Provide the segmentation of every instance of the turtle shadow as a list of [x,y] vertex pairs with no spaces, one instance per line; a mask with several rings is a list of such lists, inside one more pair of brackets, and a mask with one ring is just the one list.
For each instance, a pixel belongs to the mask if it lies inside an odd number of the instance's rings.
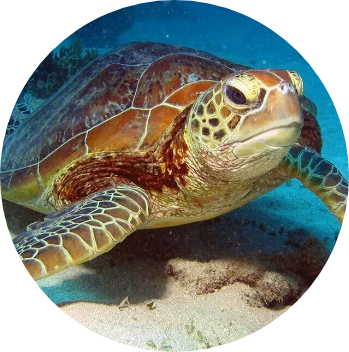
[[[135,304],[157,299],[162,297],[166,288],[166,282],[167,276],[164,272],[165,263],[157,263],[148,260],[138,261],[133,260],[122,262],[118,262],[117,266],[111,263],[113,255],[106,254],[86,264],[63,271],[61,277],[53,281],[48,278],[39,282],[39,286],[48,297],[58,306],[62,306],[77,302],[91,302],[115,305],[119,305],[126,296],[131,304]],[[70,278],[69,271],[74,269],[77,274]],[[88,268],[88,274],[84,269]]]
[[[257,201],[223,216],[211,220],[175,227],[150,230],[140,230],[128,237],[110,251],[91,261],[69,269],[39,282],[39,288],[53,303],[60,306],[80,301],[117,305],[127,296],[132,304],[147,303],[162,298],[167,292],[170,280],[178,281],[185,289],[195,293],[208,293],[239,280],[253,287],[266,272],[274,270],[299,275],[301,281],[307,280],[307,286],[311,285],[326,263],[331,254],[323,248],[319,249],[315,244],[319,259],[312,252],[310,260],[308,252],[300,258],[294,256],[304,242],[313,236],[303,230],[290,231],[287,224],[295,222],[287,216],[283,217],[268,210],[269,201],[278,202],[274,197],[264,197]],[[222,277],[220,263],[226,265],[243,267],[248,272],[247,276],[235,275],[234,280],[229,279],[230,271]],[[300,267],[309,267],[309,259],[312,266],[315,260],[314,274],[307,278],[308,273],[300,272]],[[290,268],[290,262],[299,261],[295,268]],[[206,274],[213,271],[219,272],[218,276]],[[191,269],[199,266],[199,271]],[[281,206],[282,202],[276,206]]]
[[[302,286],[294,297],[298,297],[298,293],[307,289],[319,274],[326,262],[330,253],[319,241],[315,241],[310,233],[301,229],[290,231],[281,227],[276,230],[269,225],[259,222],[253,207],[210,220],[176,227],[150,230],[140,230],[128,237],[111,251],[94,260],[81,265],[92,274],[82,274],[73,279],[65,280],[58,286],[52,286],[52,294],[56,296],[56,290],[63,293],[64,297],[58,301],[48,294],[51,299],[60,306],[78,301],[85,301],[117,305],[127,296],[131,304],[144,303],[160,299],[167,293],[169,280],[176,280],[184,286],[184,290],[196,293],[208,293],[233,282],[241,282],[253,287],[258,286],[263,274],[269,272],[286,273],[286,279],[292,282],[295,275]],[[234,278],[229,278],[230,272],[221,273],[227,267],[242,267],[241,273],[237,272]],[[288,219],[270,217],[270,224],[286,223]]]

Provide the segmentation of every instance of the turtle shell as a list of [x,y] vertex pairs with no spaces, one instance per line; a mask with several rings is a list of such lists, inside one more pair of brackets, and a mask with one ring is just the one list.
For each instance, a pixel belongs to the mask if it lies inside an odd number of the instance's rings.
[[165,44],[136,42],[121,47],[98,58],[77,74],[68,82],[12,134],[6,137],[3,149],[1,164],[1,180],[4,197],[21,203],[32,202],[42,195],[43,191],[53,183],[57,174],[64,168],[80,159],[101,153],[114,152],[142,156],[151,148],[155,148],[162,135],[182,112],[196,100],[198,94],[205,91],[228,74],[248,67],[232,63],[202,51]]

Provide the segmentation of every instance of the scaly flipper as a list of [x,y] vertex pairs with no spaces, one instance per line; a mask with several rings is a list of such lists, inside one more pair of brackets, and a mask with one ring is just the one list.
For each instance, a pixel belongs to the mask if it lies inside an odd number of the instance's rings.
[[27,232],[21,234],[14,239],[16,249],[29,273],[36,280],[49,276],[69,267],[89,260],[111,249],[128,235],[140,228],[146,223],[149,215],[149,200],[147,194],[140,188],[133,186],[119,186],[115,189],[105,190],[94,194],[80,202],[71,205],[63,210],[46,217],[44,221],[30,225]]
[[335,166],[313,150],[299,145],[294,145],[291,149],[283,161],[282,166],[287,173],[289,175],[298,179],[309,189],[317,195],[337,218],[341,224],[342,223],[346,207],[348,192],[348,183]]

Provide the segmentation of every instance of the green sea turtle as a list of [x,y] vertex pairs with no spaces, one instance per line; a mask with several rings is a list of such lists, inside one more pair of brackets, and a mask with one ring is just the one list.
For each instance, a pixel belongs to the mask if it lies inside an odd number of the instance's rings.
[[1,173],[2,195],[6,199],[49,215],[43,221],[29,225],[27,231],[14,238],[15,246],[25,266],[34,279],[41,279],[69,267],[89,260],[109,250],[137,229],[171,226],[212,218],[244,205],[294,177],[315,193],[341,222],[346,208],[348,184],[337,169],[320,155],[322,142],[314,104],[304,96],[302,79],[296,72],[284,70],[254,70],[197,50],[157,43],[132,43],[98,58],[69,81],[14,132],[5,138]]

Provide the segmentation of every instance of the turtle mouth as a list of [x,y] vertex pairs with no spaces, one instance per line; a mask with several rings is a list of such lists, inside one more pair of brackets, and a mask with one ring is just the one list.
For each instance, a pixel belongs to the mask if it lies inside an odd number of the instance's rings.
[[266,130],[262,131],[251,137],[241,142],[242,143],[249,141],[259,140],[270,146],[279,147],[287,147],[293,145],[300,135],[302,127],[302,123],[297,122],[293,122],[286,125],[282,125],[276,126]]
[[286,125],[279,125],[260,132],[250,137],[243,140],[237,142],[234,149],[234,153],[239,157],[244,157],[256,154],[265,151],[266,149],[275,148],[277,149],[282,148],[290,148],[296,141],[300,135],[303,123],[298,122],[293,122]]
[[274,127],[264,130],[252,136],[242,140],[237,143],[243,143],[251,141],[259,140],[268,141],[268,145],[274,146],[273,143],[276,143],[275,146],[284,147],[291,145],[297,140],[300,135],[302,128],[302,123],[298,122],[292,122],[292,123],[285,125],[274,126]]

